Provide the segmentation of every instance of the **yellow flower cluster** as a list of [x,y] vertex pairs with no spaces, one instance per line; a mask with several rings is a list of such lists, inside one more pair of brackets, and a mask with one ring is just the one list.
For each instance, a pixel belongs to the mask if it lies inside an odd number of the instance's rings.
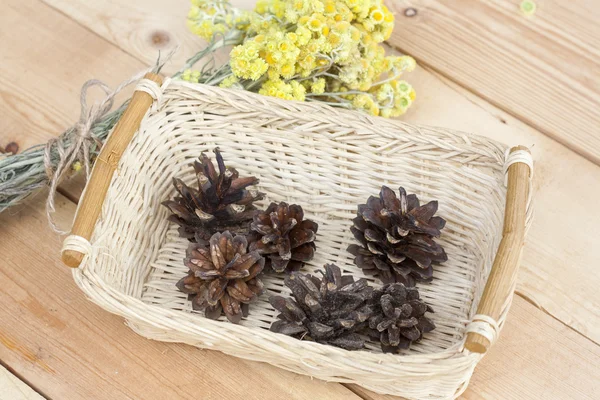
[[233,30],[238,30],[242,31],[248,28],[249,20],[249,13],[231,7],[228,1],[218,0],[209,1],[207,0],[191,0],[192,5],[188,14],[187,25],[191,32],[199,36],[209,40],[219,34],[223,35]]
[[180,78],[186,81],[194,82],[198,82],[201,74],[200,71],[194,71],[190,69],[186,69],[181,75]]
[[[413,70],[416,65],[413,59],[407,56],[387,56],[381,43],[390,37],[394,24],[394,17],[381,0],[259,0],[252,12],[242,12],[232,7],[225,1],[193,0],[189,18],[190,28],[197,34],[208,39],[233,30],[241,32],[239,44],[233,48],[230,54],[230,67],[233,78],[226,78],[220,82],[223,87],[239,86],[249,88],[265,95],[297,100],[317,100],[363,110],[375,115],[389,117],[403,114],[415,98],[415,92],[409,83],[399,80],[402,72]],[[191,71],[184,79],[197,80]]]
[[292,80],[287,83],[280,79],[269,79],[264,83],[259,91],[260,94],[291,100],[304,100],[306,90],[304,86],[296,80]]
[[362,109],[374,115],[379,115],[383,117],[391,117],[404,114],[416,98],[416,93],[413,87],[406,81],[391,80],[391,81],[378,85],[372,88],[366,93],[348,96],[352,101],[353,108]]

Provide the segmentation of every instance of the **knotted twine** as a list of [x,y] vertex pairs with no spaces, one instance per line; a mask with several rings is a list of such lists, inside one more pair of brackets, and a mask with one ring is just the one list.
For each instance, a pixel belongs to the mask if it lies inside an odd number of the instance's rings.
[[[140,72],[120,84],[112,92],[108,85],[97,79],[88,80],[82,87],[80,97],[80,103],[81,107],[79,121],[64,135],[54,138],[47,142],[44,152],[44,166],[50,185],[49,193],[46,203],[46,214],[51,228],[60,235],[69,233],[60,229],[54,221],[56,190],[73,164],[78,161],[85,167],[86,182],[91,174],[90,147],[94,143],[100,148],[103,144],[92,132],[93,126],[110,111],[114,103],[114,98],[123,90],[130,85],[139,81],[149,72],[158,72],[171,58],[178,48],[174,48],[163,60],[159,60],[156,65]],[[87,99],[87,91],[94,86],[100,87],[106,95],[104,99],[88,108]],[[58,153],[60,159],[54,168],[51,156],[54,147]],[[64,139],[69,133],[74,140],[67,146]]]

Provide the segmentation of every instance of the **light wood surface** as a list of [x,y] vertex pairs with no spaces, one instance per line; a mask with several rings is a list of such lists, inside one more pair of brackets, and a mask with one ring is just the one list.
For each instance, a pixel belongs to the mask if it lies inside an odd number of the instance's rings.
[[[110,136],[103,145],[90,177],[85,194],[81,200],[72,227],[71,234],[90,240],[103,205],[111,180],[123,153],[138,129],[144,116],[154,101],[151,95],[143,91],[134,91],[131,100]],[[72,268],[78,268],[85,254],[75,250],[66,250],[61,253],[64,264]],[[153,73],[148,73],[143,77],[160,85],[162,84],[162,77]]]
[[[41,0],[114,45],[139,60],[145,65],[152,65],[156,60],[157,52],[162,51],[166,52],[176,46],[180,46],[181,50],[173,56],[172,61],[163,68],[164,74],[176,71],[192,54],[206,44],[204,40],[195,35],[190,34],[185,25],[181,20],[186,17],[189,10],[190,2],[186,0],[164,1],[165,0],[129,1],[126,5],[109,1],[63,0]],[[233,0],[229,2],[248,8],[254,4],[255,0]],[[223,61],[227,59],[227,52],[221,52],[219,60]]]
[[[489,96],[479,97],[480,92],[446,69],[448,60],[441,55],[431,56],[428,62],[407,77],[418,89],[418,102],[403,119],[408,122],[443,126],[482,134],[509,144],[523,144],[531,147],[536,161],[536,218],[528,237],[519,274],[518,294],[500,339],[478,367],[465,397],[475,399],[598,398],[598,345],[600,341],[600,269],[600,247],[595,244],[600,231],[596,197],[600,194],[600,168],[551,138],[560,135],[564,144],[581,130],[547,132],[535,129],[537,125]],[[145,340],[130,332],[117,317],[111,316],[85,300],[58,259],[60,240],[47,232],[40,198],[0,216],[0,268],[2,291],[0,361],[49,398],[87,398],[97,386],[96,398],[188,398],[202,390],[211,395],[234,399],[241,393],[236,387],[253,388],[255,369],[259,369],[260,395],[267,399],[286,394],[288,389],[315,398],[348,396],[349,391],[338,385],[312,381],[255,363],[244,362],[218,353]],[[56,135],[79,118],[79,89],[85,80],[98,77],[113,86],[154,62],[159,48],[164,50],[177,43],[183,46],[169,72],[203,43],[188,33],[181,22],[188,8],[187,0],[168,1],[90,2],[83,0],[5,0],[0,15],[2,48],[0,109],[3,115],[0,146],[15,140],[22,149]],[[546,33],[590,37],[584,23],[580,31],[575,22],[584,9],[588,16],[598,12],[592,0],[562,8],[557,20],[570,24],[565,30],[544,28]],[[61,196],[58,207],[61,225],[66,227],[74,214],[74,203]],[[460,46],[450,41],[442,27],[429,33],[430,46]],[[76,202],[80,195],[81,184],[63,184],[63,193]],[[499,81],[509,79],[498,68],[487,71]],[[386,398],[351,387],[362,398]],[[455,7],[449,2],[427,2],[427,7]],[[508,68],[515,76],[524,73],[519,63]],[[470,32],[461,45],[480,39]],[[232,372],[241,370],[237,385],[232,384]],[[405,18],[399,18],[396,30],[407,28]],[[468,13],[462,1],[455,4],[459,12]],[[556,2],[538,1],[539,7],[554,6]],[[598,121],[584,117],[578,118],[592,126]],[[594,72],[581,63],[583,76]],[[424,61],[417,46],[412,54]],[[476,68],[484,68],[486,60],[478,60]],[[538,114],[535,103],[528,117]],[[579,102],[582,109],[589,109],[586,102]],[[515,27],[507,24],[505,34]],[[38,103],[40,97],[53,101]],[[66,386],[65,376],[73,377]],[[525,297],[538,307],[523,301]]]
[[[538,0],[537,12],[528,19],[519,10],[520,0],[465,0],[443,1],[419,0],[387,0],[398,21],[389,43],[409,54],[495,105],[600,165],[600,136],[597,131],[600,124],[600,6],[596,0]],[[409,6],[418,11],[414,17],[406,17],[404,13]]]
[[0,400],[43,400],[43,398],[30,387],[28,386],[0,364]]
[[[521,163],[515,163],[508,168],[507,188],[505,212],[502,239],[498,248],[489,277],[486,284],[476,314],[492,317],[494,321],[498,321],[504,309],[504,305],[511,294],[518,273],[520,260],[524,243],[527,205],[530,187],[530,177],[533,173],[528,165]],[[473,352],[484,353],[488,351],[491,344],[489,339],[479,333],[469,332],[466,339],[465,348]],[[511,154],[520,151],[529,151],[525,146],[517,146],[510,150]]]

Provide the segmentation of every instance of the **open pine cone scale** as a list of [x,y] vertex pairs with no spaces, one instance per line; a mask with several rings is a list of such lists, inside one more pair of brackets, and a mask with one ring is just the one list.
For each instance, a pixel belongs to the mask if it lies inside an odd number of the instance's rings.
[[198,186],[198,190],[186,185],[181,179],[173,178],[173,184],[179,195],[172,200],[162,203],[174,213],[169,217],[170,221],[179,225],[179,235],[188,239],[207,242],[214,233],[228,231],[236,233],[247,233],[249,225],[257,211],[253,203],[263,198],[264,194],[247,188],[258,183],[258,179],[254,177],[240,178],[236,168],[226,167],[221,153],[217,147],[214,151],[217,164],[217,168],[204,152],[193,164]]
[[364,348],[364,337],[356,333],[366,327],[368,319],[372,314],[371,310],[366,304],[373,289],[368,284],[365,278],[355,282],[352,276],[342,276],[341,271],[336,265],[326,265],[322,279],[312,275],[306,275],[295,272],[285,278],[285,284],[292,292],[294,298],[287,298],[280,296],[271,296],[269,300],[273,307],[281,313],[271,327],[272,331],[302,338],[307,335],[317,342],[324,343],[351,350]]
[[271,203],[265,211],[256,214],[250,226],[251,231],[249,235],[250,249],[255,250],[266,257],[268,266],[278,273],[285,271],[298,271],[304,263],[311,260],[314,256],[316,247],[314,243],[318,226],[314,221],[304,219],[304,213],[302,207],[281,202],[282,203]]
[[433,215],[438,211],[438,201],[433,201],[421,206],[417,196],[413,194],[408,195],[401,186],[398,197],[389,187],[383,186],[378,197],[370,196],[366,203],[358,206],[358,216],[352,220],[354,225],[350,228],[359,245],[350,245],[347,250],[355,256],[355,262],[367,275],[376,275],[385,283],[399,282],[412,287],[418,281],[431,281],[433,274],[432,264],[444,262],[448,259],[445,250],[433,239],[440,236],[441,230],[445,225],[445,219]]
[[433,309],[420,299],[419,293],[416,288],[408,288],[399,283],[386,285],[374,291],[369,303],[373,310],[373,314],[368,323],[368,332],[370,337],[375,340],[380,341],[382,350],[386,352],[396,352],[403,349],[408,349],[411,343],[421,341],[423,334],[435,330],[435,324],[425,316],[426,311],[433,313]]
[[230,321],[237,323],[245,313],[247,305],[263,292],[263,285],[258,276],[264,267],[264,258],[255,251],[247,252],[247,239],[242,235],[233,236],[229,231],[222,234],[217,233],[211,237],[208,247],[205,243],[190,243],[184,263],[190,270],[187,276],[178,281],[177,287],[183,292],[193,296],[192,307],[196,310],[205,310],[205,316],[212,319],[219,318],[222,310]]

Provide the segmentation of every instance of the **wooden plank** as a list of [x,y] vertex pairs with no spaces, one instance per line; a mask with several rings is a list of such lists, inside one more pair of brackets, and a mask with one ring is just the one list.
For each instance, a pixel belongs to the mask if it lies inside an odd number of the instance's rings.
[[9,400],[43,400],[43,397],[41,396],[25,383],[15,376],[0,364],[0,399]]
[[494,393],[510,386],[510,394],[503,399],[600,399],[600,347],[555,319],[545,314],[537,312],[536,307],[518,297],[516,297],[502,337],[477,368],[465,397],[466,399],[496,398]]
[[[0,147],[4,148],[9,142],[16,142],[21,151],[35,144],[42,143],[57,135],[77,121],[80,112],[79,89],[87,79],[100,78],[113,86],[140,70],[142,64],[113,45],[75,23],[68,18],[37,0],[4,0],[0,17],[0,40],[2,44],[2,61],[0,65],[0,84],[2,91],[0,98],[0,108],[3,112],[0,133]],[[97,89],[92,89],[92,99],[97,99],[102,92]],[[124,93],[118,100],[126,98],[128,94]]]
[[[215,351],[203,351],[187,345],[163,343],[146,339],[136,334],[124,325],[122,318],[108,313],[87,300],[73,282],[70,270],[59,261],[60,239],[48,229],[41,195],[15,215],[0,213],[0,279],[3,289],[0,293],[0,359],[47,396],[56,399],[124,398],[163,399],[185,398],[222,399],[246,398],[251,399],[272,398],[313,400],[317,398],[338,399],[359,399],[341,384],[323,382],[282,370],[267,364],[236,359]],[[57,201],[57,220],[63,225],[73,218],[76,205],[59,195]]]
[[[513,303],[507,322],[498,341],[478,365],[467,390],[461,398],[466,399],[503,399],[507,400],[536,399],[567,399],[592,400],[600,398],[600,347],[594,343],[538,309],[520,297],[516,296]],[[394,400],[398,397],[380,395],[353,385],[353,390],[364,398],[370,400]]]
[[[389,7],[396,12],[398,22],[389,43],[414,57],[509,113],[600,165],[600,136],[597,131],[600,124],[600,81],[598,77],[600,69],[600,31],[598,27],[600,8],[595,0],[577,0],[566,2],[558,0],[538,1],[539,8],[533,17],[527,18],[519,12],[519,1],[494,0],[490,1],[462,0],[449,2],[422,0],[388,0]],[[405,17],[405,10],[410,7],[418,11],[414,17]]]
[[[600,226],[594,222],[600,214],[595,204],[600,192],[597,184],[600,180],[600,169],[592,163],[479,97],[426,68],[419,68],[407,78],[417,87],[418,98],[413,107],[403,118],[407,122],[448,127],[484,135],[512,145],[521,144],[532,147],[536,163],[536,219],[529,233],[520,276],[519,292],[551,314],[600,344],[600,298],[596,294],[600,281],[600,269],[587,267],[600,261],[600,247],[595,245],[594,239],[600,236]],[[55,0],[43,0],[139,58],[154,51],[151,43],[143,40],[142,32],[169,30],[172,41],[182,46],[180,53],[186,56],[193,54],[200,44],[185,28],[183,23],[188,7],[188,0],[179,0],[166,3],[160,0],[131,1],[123,8],[102,2]],[[253,0],[237,0],[236,4],[249,8]],[[402,30],[406,19],[400,17],[396,30]]]

